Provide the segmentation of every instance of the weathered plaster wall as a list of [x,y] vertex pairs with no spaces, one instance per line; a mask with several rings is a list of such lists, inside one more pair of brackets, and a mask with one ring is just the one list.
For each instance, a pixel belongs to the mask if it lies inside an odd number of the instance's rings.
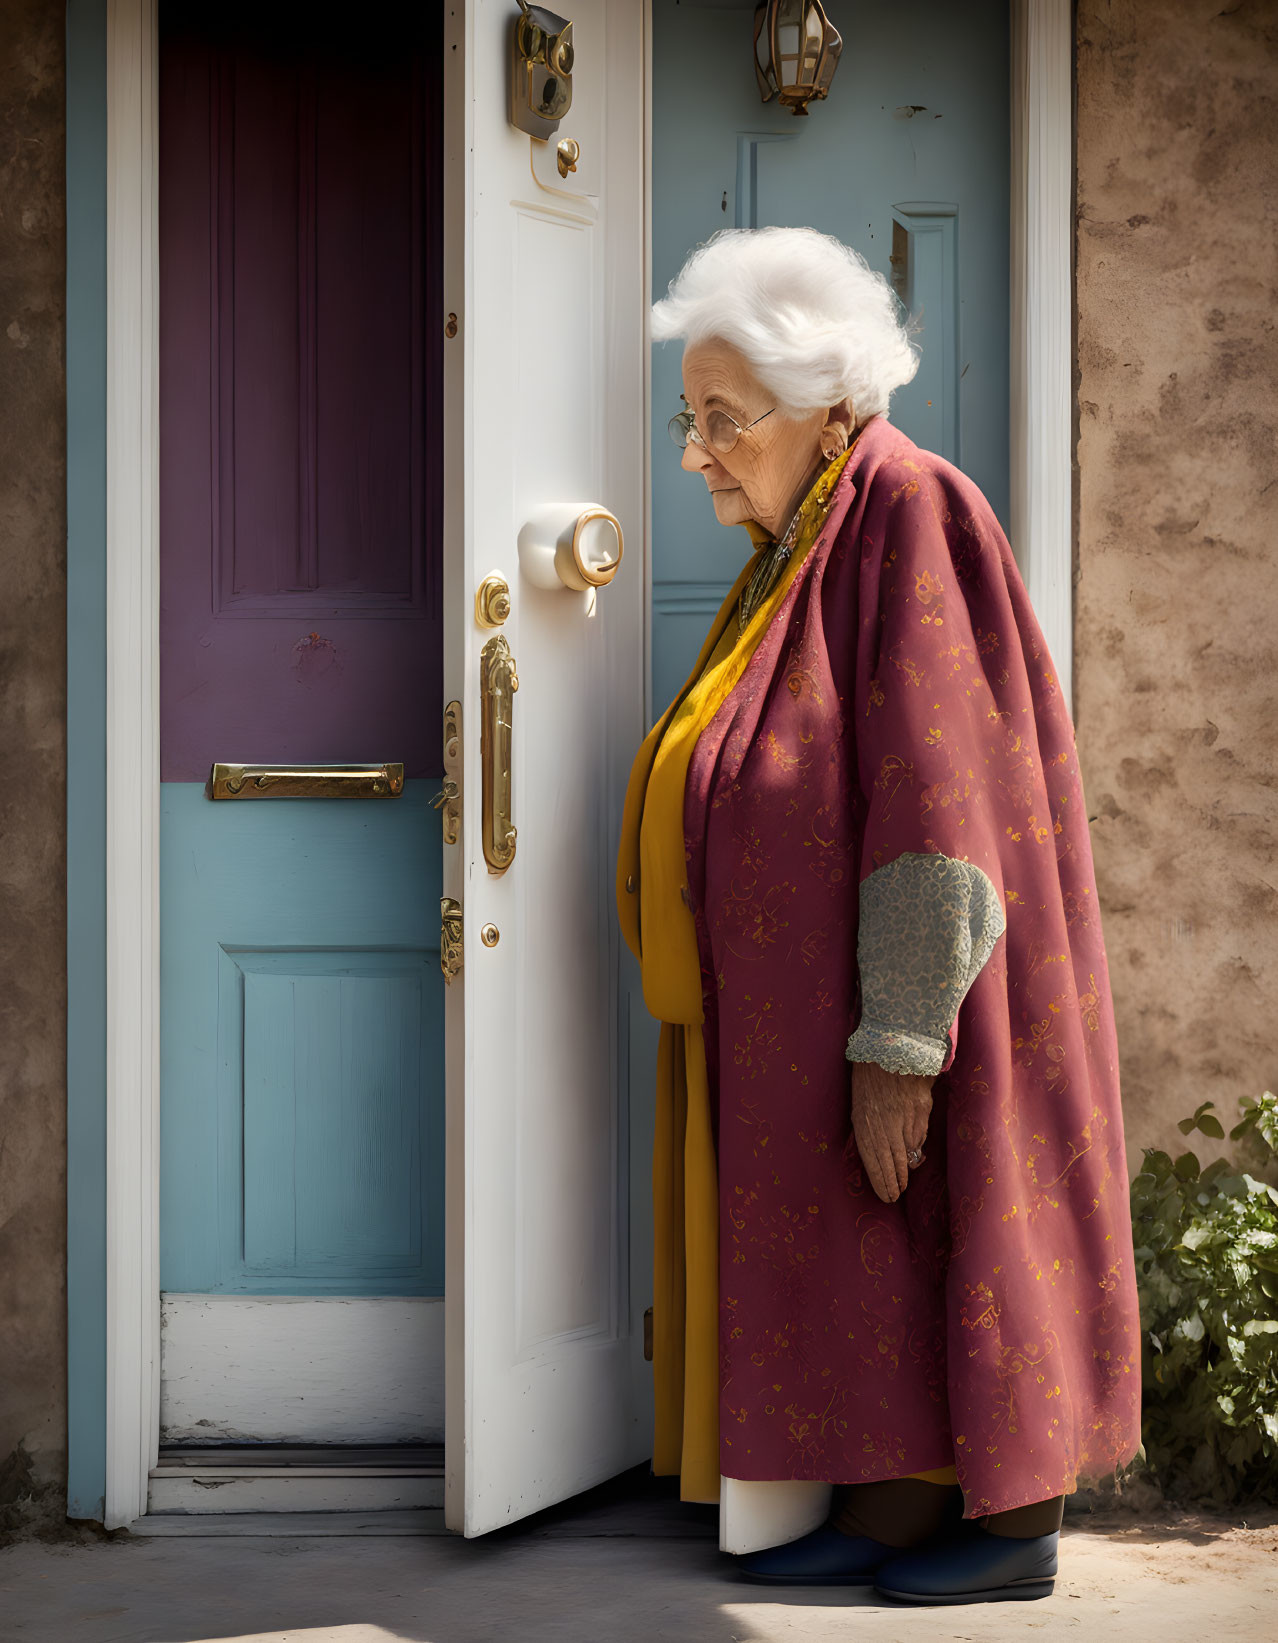
[[1236,1119],[1237,1100],[1278,1082],[1278,712],[1276,706],[1278,607],[1278,5],[1272,0],[1079,0],[1077,15],[1078,573],[1076,635],[1077,719],[1118,1017],[1130,1161],[1143,1145],[1185,1146],[1174,1124],[1208,1097]]
[[64,7],[60,0],[2,0],[0,10],[0,683],[0,1532],[61,1522],[65,1514],[65,1023],[64,772],[65,755]]

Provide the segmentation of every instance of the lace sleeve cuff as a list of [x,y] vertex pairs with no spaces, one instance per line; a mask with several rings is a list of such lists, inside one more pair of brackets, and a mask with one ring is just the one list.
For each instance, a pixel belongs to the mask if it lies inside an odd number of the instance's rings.
[[950,1050],[949,1038],[939,1039],[878,1024],[863,1019],[849,1039],[846,1054],[849,1061],[874,1061],[889,1072],[925,1076],[938,1074],[945,1066]]
[[862,1017],[846,1048],[848,1060],[876,1062],[890,1072],[933,1076],[947,1066],[952,1054],[951,1031],[963,1000],[1005,929],[1005,916],[994,884],[978,866],[955,858],[933,853],[904,855],[871,873],[862,884],[857,959],[861,977]]

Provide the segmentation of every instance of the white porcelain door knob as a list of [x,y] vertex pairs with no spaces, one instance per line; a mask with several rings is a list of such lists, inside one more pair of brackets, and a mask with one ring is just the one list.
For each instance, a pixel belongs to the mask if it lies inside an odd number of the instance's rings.
[[562,588],[588,593],[610,584],[621,562],[625,544],[619,520],[602,505],[550,504],[533,516],[519,532],[518,548],[521,571],[535,586],[550,590]]

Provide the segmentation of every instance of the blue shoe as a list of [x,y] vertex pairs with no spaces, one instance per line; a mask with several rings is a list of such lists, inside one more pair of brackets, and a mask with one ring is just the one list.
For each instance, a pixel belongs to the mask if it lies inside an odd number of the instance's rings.
[[1036,1538],[1021,1539],[999,1536],[970,1523],[924,1546],[896,1556],[879,1568],[874,1582],[875,1590],[883,1596],[914,1604],[957,1604],[990,1601],[1038,1599],[1052,1594],[1058,1563],[1059,1530]]
[[795,1541],[739,1556],[734,1565],[744,1578],[759,1582],[800,1585],[871,1585],[879,1568],[901,1551],[865,1536],[849,1536],[827,1523]]

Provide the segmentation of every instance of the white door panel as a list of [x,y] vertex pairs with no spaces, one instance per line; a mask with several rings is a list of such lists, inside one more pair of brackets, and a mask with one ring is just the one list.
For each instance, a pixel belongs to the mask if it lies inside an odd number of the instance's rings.
[[[574,102],[554,139],[542,146],[509,125],[506,75],[515,7],[504,0],[472,0],[449,17],[446,47],[454,66],[445,110],[448,255],[444,302],[459,323],[447,350],[446,695],[463,703],[463,808],[460,844],[445,849],[444,891],[464,906],[464,965],[448,990],[447,1523],[476,1536],[603,1480],[650,1454],[650,1378],[642,1356],[642,1314],[649,1295],[631,1292],[629,1123],[611,880],[625,779],[642,731],[646,249],[644,226],[644,10],[641,0],[574,0]],[[482,846],[480,651],[494,635],[475,621],[474,591],[494,571],[510,584],[512,613],[501,628],[519,673],[512,718],[514,861],[500,877],[489,872]],[[518,531],[550,503],[602,504],[619,518],[628,548],[617,576],[596,595],[537,587],[519,572]],[[553,156],[559,137],[579,142],[578,170],[561,179]]]

